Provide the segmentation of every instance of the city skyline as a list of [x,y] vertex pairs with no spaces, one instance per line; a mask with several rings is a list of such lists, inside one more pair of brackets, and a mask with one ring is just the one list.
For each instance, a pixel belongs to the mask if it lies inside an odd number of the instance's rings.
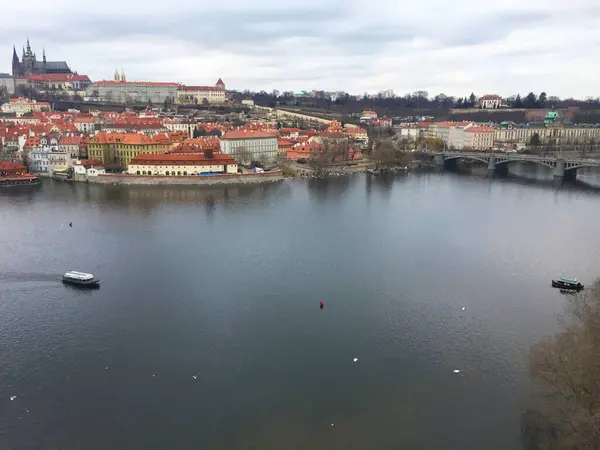
[[89,3],[84,16],[72,0],[57,0],[51,3],[34,0],[25,4],[10,3],[4,6],[5,25],[0,30],[1,72],[9,72],[14,43],[19,55],[27,37],[38,56],[45,50],[49,59],[68,61],[72,70],[89,75],[93,81],[112,79],[114,68],[124,68],[130,80],[167,81],[196,84],[222,77],[233,90],[293,91],[310,90],[345,91],[353,94],[374,93],[390,89],[398,95],[417,90],[463,96],[473,91],[478,94],[496,93],[503,96],[545,90],[549,95],[582,98],[599,96],[595,87],[598,68],[593,56],[600,48],[600,8],[591,0],[576,0],[562,5],[538,0],[526,2],[511,0],[483,6],[481,1],[464,0],[448,3],[436,0],[420,4],[384,0],[369,8],[357,1],[343,2],[290,1],[282,4],[272,0],[261,0],[248,5],[233,0],[217,4],[187,0],[174,0],[169,3],[107,0],[101,4]]

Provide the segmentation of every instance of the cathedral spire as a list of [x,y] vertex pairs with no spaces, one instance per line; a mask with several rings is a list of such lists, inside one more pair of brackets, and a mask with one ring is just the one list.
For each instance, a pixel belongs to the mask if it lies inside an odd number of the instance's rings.
[[32,54],[32,51],[31,50],[29,38],[27,38],[27,54],[30,55]]
[[18,57],[16,52],[16,48],[13,44],[13,64],[16,63],[18,63]]
[[43,49],[43,63],[45,66],[47,61],[46,60],[45,49]]

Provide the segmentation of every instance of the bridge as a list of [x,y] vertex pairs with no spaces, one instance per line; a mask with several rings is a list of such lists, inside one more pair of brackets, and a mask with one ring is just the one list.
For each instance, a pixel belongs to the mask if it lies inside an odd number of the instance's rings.
[[469,152],[446,151],[444,152],[434,153],[434,160],[437,166],[443,166],[449,161],[461,159],[466,159],[478,161],[487,164],[489,173],[497,172],[499,168],[505,167],[507,171],[507,164],[517,162],[529,162],[545,166],[553,170],[553,174],[555,178],[561,178],[565,177],[574,178],[578,168],[596,167],[600,168],[600,159],[589,159],[571,156],[545,156],[527,155],[515,153],[501,153]]

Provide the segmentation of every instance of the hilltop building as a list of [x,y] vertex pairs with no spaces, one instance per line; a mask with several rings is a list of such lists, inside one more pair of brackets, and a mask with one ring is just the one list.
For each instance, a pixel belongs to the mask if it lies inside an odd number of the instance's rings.
[[72,74],[71,70],[65,61],[47,61],[45,51],[43,49],[43,56],[41,61],[37,61],[36,54],[32,52],[29,40],[28,38],[26,46],[23,49],[21,60],[17,55],[16,49],[13,45],[12,70],[13,77],[24,77],[31,74]]

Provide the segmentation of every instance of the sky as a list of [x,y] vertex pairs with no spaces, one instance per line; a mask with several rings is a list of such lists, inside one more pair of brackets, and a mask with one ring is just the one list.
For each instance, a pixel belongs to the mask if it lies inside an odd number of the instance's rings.
[[600,96],[600,2],[596,0],[376,0],[219,0],[108,0],[84,2],[71,0],[29,0],[3,2],[0,32],[0,72],[10,72],[13,43],[19,56],[27,37],[39,60],[45,48],[48,60],[66,60],[72,69],[87,75],[94,81],[113,78],[115,68],[124,70],[131,81],[173,81],[194,85],[213,85],[220,76],[230,90],[291,91],[311,90],[344,91],[354,94],[373,93],[391,89],[397,95],[424,89],[432,96],[441,93],[460,96],[492,94],[509,95],[545,91],[550,96],[585,98]]

